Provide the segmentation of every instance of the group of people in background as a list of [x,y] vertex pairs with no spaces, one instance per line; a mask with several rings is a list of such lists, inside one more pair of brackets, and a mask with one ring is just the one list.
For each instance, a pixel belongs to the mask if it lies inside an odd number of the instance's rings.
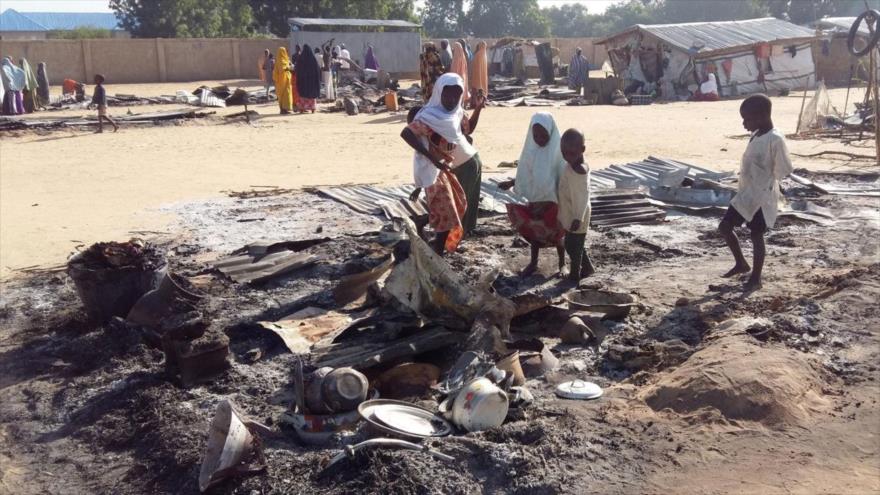
[[[281,114],[288,114],[293,111],[314,113],[317,100],[320,96],[323,85],[325,99],[334,100],[339,80],[339,71],[350,69],[352,62],[350,53],[344,44],[333,46],[332,40],[327,42],[321,47],[312,48],[309,44],[295,46],[293,54],[289,54],[285,47],[279,47],[275,56],[267,48],[258,62],[261,76],[267,96],[271,95],[271,89],[274,88]],[[372,46],[368,44],[364,57],[364,69],[379,71],[381,67]]]
[[11,57],[5,57],[0,68],[0,100],[3,115],[16,115],[35,112],[39,109],[47,107],[49,103],[49,83],[46,64],[42,62],[38,64],[36,74],[27,60],[23,57],[16,66]]
[[318,62],[315,51],[307,44],[302,47],[297,45],[291,57],[285,47],[279,47],[274,59],[268,49],[264,53],[265,61],[263,66],[266,90],[268,95],[270,86],[274,85],[275,91],[281,114],[288,114],[293,111],[314,113],[317,99],[320,95],[322,80],[322,64]]
[[446,73],[455,73],[462,79],[463,91],[463,104],[465,108],[476,108],[477,98],[481,96],[485,99],[489,93],[489,68],[487,44],[483,41],[478,42],[475,50],[471,51],[469,44],[462,38],[452,44],[447,40],[442,40],[439,48],[432,42],[425,43],[420,57],[420,75],[423,101],[429,101],[432,90],[439,77]]

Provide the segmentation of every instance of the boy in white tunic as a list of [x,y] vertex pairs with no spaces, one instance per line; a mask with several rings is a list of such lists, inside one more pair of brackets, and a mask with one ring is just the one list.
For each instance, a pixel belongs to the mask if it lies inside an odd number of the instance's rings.
[[[729,277],[751,271],[751,275],[744,287],[746,292],[761,288],[761,276],[766,252],[764,237],[765,231],[775,223],[779,198],[779,180],[791,173],[793,169],[783,134],[774,128],[771,118],[771,100],[760,93],[744,100],[740,108],[744,128],[753,134],[741,162],[738,191],[718,228],[735,258],[735,266],[722,276]],[[749,227],[753,248],[753,267],[748,266],[733,228],[745,223]]]
[[569,129],[561,137],[561,152],[566,163],[560,175],[558,189],[558,220],[565,231],[564,246],[570,257],[570,267],[569,280],[577,281],[596,272],[589,256],[585,249],[586,234],[589,226],[591,210],[590,199],[590,170],[584,159],[585,145],[583,134],[575,129]]

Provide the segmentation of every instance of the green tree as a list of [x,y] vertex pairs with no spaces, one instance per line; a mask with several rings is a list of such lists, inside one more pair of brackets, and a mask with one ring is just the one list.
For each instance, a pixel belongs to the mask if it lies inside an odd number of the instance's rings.
[[510,35],[528,37],[545,37],[550,35],[550,22],[539,7],[536,0],[481,0],[472,2],[471,7],[467,15],[467,28],[471,35],[479,37],[498,37]]
[[463,0],[427,0],[421,14],[421,20],[424,30],[430,37],[437,38],[456,37],[464,33],[465,15]]
[[253,32],[253,16],[251,8],[247,0],[155,0],[151,1],[131,0],[110,0],[110,6],[115,12],[122,26],[135,37],[249,37]]
[[657,13],[658,21],[665,23],[675,23],[740,20],[764,17],[768,15],[768,8],[753,0],[727,0],[723,1],[711,0],[664,0],[655,4],[654,8]]
[[108,29],[99,28],[90,26],[82,26],[72,30],[63,30],[51,31],[47,34],[47,38],[52,39],[91,39],[112,38],[112,32]]
[[[783,18],[797,24],[806,24],[826,16],[856,16],[865,10],[865,0],[757,0],[759,4],[767,8],[771,15],[778,18]],[[867,0],[868,6],[873,9],[880,9],[880,0]]]
[[606,10],[594,23],[591,36],[607,36],[623,30],[637,24],[648,24],[657,23],[658,15],[658,11],[657,4],[649,0],[645,1],[639,0],[628,0],[609,6]]
[[250,5],[253,10],[257,25],[280,37],[285,37],[289,35],[290,29],[288,19],[292,17],[349,18],[376,19],[396,19],[416,21],[414,0],[249,0]]
[[592,36],[593,25],[595,21],[599,16],[589,14],[587,8],[582,4],[568,4],[558,7],[552,7],[543,10],[550,23],[552,35],[558,37],[587,37]]

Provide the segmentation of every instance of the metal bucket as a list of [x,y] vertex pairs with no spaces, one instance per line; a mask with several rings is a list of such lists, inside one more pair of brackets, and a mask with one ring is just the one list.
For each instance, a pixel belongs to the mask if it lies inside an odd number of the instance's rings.
[[137,301],[147,292],[155,288],[165,274],[166,264],[163,259],[155,268],[148,269],[132,266],[92,269],[85,266],[83,259],[84,253],[79,253],[69,260],[67,273],[74,282],[78,294],[90,318],[103,323],[114,316],[125,317]]

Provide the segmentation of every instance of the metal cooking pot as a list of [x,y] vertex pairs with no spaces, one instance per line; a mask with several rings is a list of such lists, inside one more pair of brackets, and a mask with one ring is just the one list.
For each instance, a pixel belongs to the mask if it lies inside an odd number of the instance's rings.
[[494,384],[488,378],[482,377],[470,381],[458,393],[452,406],[452,421],[460,427],[472,432],[486,430],[500,426],[504,421],[507,415],[509,407],[508,397],[506,393]]

